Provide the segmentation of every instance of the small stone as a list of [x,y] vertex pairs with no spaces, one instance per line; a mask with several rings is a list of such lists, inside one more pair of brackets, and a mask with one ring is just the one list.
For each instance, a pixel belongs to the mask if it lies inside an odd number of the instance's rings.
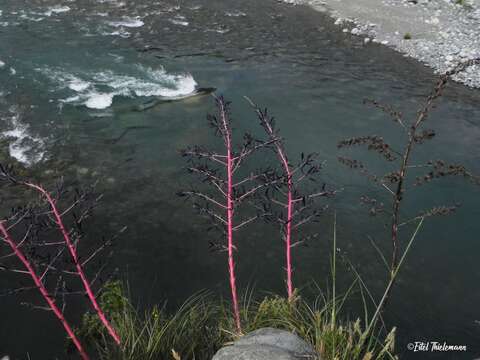
[[364,39],[364,43],[367,44],[371,41],[371,39],[367,37],[365,38]]

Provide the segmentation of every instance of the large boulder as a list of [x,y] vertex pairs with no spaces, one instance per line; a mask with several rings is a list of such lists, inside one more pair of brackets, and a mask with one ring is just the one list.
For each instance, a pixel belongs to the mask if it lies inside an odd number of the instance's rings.
[[269,328],[261,328],[246,335],[235,342],[231,346],[227,346],[219,350],[215,355],[212,360],[310,360],[320,360],[311,345],[306,342],[296,335],[284,330]]

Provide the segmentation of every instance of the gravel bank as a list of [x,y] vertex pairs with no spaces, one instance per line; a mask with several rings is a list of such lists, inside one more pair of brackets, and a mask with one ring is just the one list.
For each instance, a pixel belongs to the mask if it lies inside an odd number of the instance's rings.
[[[439,73],[443,73],[453,67],[457,62],[480,57],[480,0],[322,0],[282,0],[293,5],[307,4],[320,11],[327,12],[336,19],[336,24],[341,27],[344,32],[363,37],[366,45],[371,42],[377,42],[393,48],[406,55],[419,60]],[[463,73],[456,75],[455,80],[461,82],[470,87],[480,88],[480,66],[476,65],[466,69]]]

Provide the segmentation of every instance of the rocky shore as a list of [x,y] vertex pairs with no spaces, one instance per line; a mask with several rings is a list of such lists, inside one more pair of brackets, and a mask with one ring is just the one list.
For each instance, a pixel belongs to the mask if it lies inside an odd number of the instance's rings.
[[[480,57],[480,0],[282,0],[293,5],[308,5],[320,11],[326,12],[336,19],[335,23],[345,32],[364,37],[364,41],[367,47],[371,43],[379,43],[391,47],[407,56],[417,59],[433,69],[438,73],[442,73],[450,69],[459,62]],[[457,75],[454,79],[470,87],[480,88],[480,66],[474,66]]]

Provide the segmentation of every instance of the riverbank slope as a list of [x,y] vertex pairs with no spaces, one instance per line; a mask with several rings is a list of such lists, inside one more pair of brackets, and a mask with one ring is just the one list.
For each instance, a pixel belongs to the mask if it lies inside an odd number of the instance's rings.
[[[422,62],[439,73],[445,72],[458,62],[480,57],[480,0],[322,0],[284,0],[285,2],[296,5],[308,5],[320,11],[328,13],[336,19],[336,24],[342,27],[342,31],[365,37],[365,43],[376,42],[389,46],[406,55]],[[480,66],[469,68],[454,78],[470,87],[480,88]]]

